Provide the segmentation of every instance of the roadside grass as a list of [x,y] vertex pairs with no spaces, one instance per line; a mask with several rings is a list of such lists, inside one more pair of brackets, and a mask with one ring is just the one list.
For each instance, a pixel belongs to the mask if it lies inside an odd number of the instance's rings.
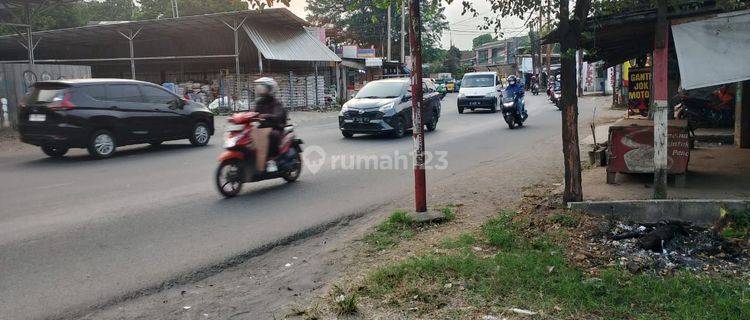
[[[386,220],[375,227],[375,231],[366,235],[362,240],[377,250],[384,250],[395,246],[400,240],[410,238],[414,236],[422,224],[417,223],[406,211],[398,210],[392,213]],[[441,211],[445,216],[445,221],[455,220],[456,216],[451,206],[448,206],[441,209]]]
[[565,227],[572,228],[574,228],[578,226],[580,222],[578,218],[572,215],[564,213],[555,213],[549,217],[550,222],[555,223],[557,223]]
[[333,305],[335,312],[339,315],[351,315],[357,313],[357,308],[358,294],[355,292],[347,292],[338,286],[334,286],[333,290],[331,293],[331,297],[333,301]]
[[[568,263],[554,234],[540,234],[528,239],[518,231],[524,221],[514,221],[514,213],[504,212],[487,222],[477,235],[466,234],[444,240],[443,247],[455,249],[446,254],[431,253],[410,258],[375,269],[366,276],[363,295],[382,301],[391,306],[422,314],[441,309],[448,313],[450,308],[445,308],[452,300],[461,299],[480,310],[504,314],[508,308],[521,308],[540,312],[541,318],[634,319],[670,318],[675,319],[750,319],[750,284],[735,278],[678,273],[664,277],[652,274],[633,275],[619,268],[610,268],[602,271],[598,278],[587,278],[582,271]],[[491,248],[477,253],[468,248],[476,244]]]

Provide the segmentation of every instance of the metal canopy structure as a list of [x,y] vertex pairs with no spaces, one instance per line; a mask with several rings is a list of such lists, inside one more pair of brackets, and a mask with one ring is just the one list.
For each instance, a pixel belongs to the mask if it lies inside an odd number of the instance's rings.
[[30,66],[34,64],[34,50],[38,43],[33,41],[33,20],[36,15],[50,8],[55,5],[67,2],[72,2],[76,0],[0,0],[0,25],[4,25],[9,27],[22,39],[17,42],[27,51],[28,62]]
[[[34,32],[33,37],[39,41],[33,57],[37,63],[101,64],[130,62],[131,76],[135,78],[135,61],[234,59],[236,74],[240,73],[241,56],[247,59],[256,52],[262,73],[262,62],[261,55],[270,60],[319,61],[341,61],[338,57],[319,41],[306,32],[304,28],[310,24],[284,8],[231,12],[161,19],[89,25],[81,27]],[[26,50],[18,44],[18,36],[5,36],[0,38],[0,63],[24,63],[30,61],[25,58]],[[241,31],[251,30],[257,37],[238,37]],[[295,52],[295,55],[279,55],[275,52],[286,46],[285,53]],[[263,52],[269,47],[273,50]]]

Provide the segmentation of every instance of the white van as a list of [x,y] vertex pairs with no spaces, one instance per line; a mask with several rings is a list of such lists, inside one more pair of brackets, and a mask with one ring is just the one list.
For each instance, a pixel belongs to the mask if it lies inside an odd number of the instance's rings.
[[500,77],[494,72],[472,72],[464,75],[462,80],[457,102],[458,112],[463,113],[464,109],[476,110],[480,108],[489,109],[494,113],[497,109],[502,96],[502,86]]

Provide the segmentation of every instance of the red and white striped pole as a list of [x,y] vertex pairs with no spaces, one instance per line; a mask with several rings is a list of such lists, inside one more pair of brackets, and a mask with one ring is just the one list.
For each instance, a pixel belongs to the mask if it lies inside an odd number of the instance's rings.
[[412,95],[412,103],[413,133],[415,160],[414,170],[415,184],[415,208],[418,213],[427,211],[426,194],[425,159],[423,110],[422,63],[421,34],[421,25],[420,0],[409,0],[409,39],[411,51],[412,71],[411,77]]

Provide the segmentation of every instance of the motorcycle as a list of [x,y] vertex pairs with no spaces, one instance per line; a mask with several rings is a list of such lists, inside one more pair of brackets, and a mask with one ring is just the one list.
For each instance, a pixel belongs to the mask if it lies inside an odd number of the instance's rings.
[[538,95],[539,93],[539,84],[537,83],[533,83],[531,89],[533,95]]
[[552,96],[552,100],[555,105],[558,109],[558,110],[562,110],[563,109],[561,97],[561,90],[557,89],[555,91],[554,89]]
[[258,171],[256,167],[256,155],[257,151],[251,133],[256,130],[262,118],[258,112],[247,112],[233,115],[228,120],[227,132],[224,144],[225,151],[218,157],[219,165],[216,171],[215,181],[219,192],[225,197],[233,197],[239,193],[244,183],[253,182],[277,178],[282,178],[288,182],[293,182],[297,180],[302,170],[302,140],[297,137],[294,132],[294,127],[290,125],[285,127],[280,140],[278,151],[275,155],[269,155],[269,159],[275,161],[278,169],[272,172],[265,171]]
[[518,106],[519,101],[521,97],[521,93],[517,93],[513,96],[504,95],[502,99],[502,111],[503,117],[505,121],[508,125],[510,129],[514,129],[517,125],[518,127],[523,126],[523,122],[527,119],[528,115],[526,114],[520,114]]

